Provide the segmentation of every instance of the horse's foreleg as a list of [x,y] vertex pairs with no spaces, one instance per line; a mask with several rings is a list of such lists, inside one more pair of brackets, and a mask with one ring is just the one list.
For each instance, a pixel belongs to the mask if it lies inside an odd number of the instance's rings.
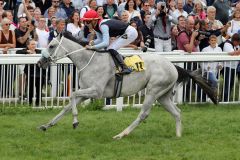
[[76,97],[80,97],[82,98],[82,102],[83,101],[89,98],[96,98],[98,95],[95,89],[93,88],[89,88],[85,89],[81,89],[77,91],[74,92],[72,98],[71,97],[72,101],[71,99],[72,104],[72,108],[73,122],[73,127],[74,129],[78,126],[79,122],[77,117],[78,115],[78,111],[76,106],[77,104],[75,100],[76,100]]
[[[72,102],[71,102],[63,108],[61,112],[57,115],[48,123],[39,127],[41,130],[46,131],[49,127],[53,126],[67,113],[71,110],[72,106]],[[74,99],[75,103],[79,103],[81,99],[82,98],[79,98],[75,100]]]
[[131,124],[127,128],[117,135],[112,138],[116,139],[120,139],[125,136],[126,136],[132,132],[143,120],[147,118],[151,110],[152,104],[153,104],[155,100],[154,96],[150,95],[147,95],[144,100],[144,102],[141,110],[138,116]]

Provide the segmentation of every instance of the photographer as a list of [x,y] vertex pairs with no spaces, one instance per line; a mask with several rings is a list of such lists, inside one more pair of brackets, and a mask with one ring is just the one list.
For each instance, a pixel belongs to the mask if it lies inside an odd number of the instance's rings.
[[142,51],[145,52],[146,52],[148,48],[154,48],[154,39],[153,30],[151,22],[151,15],[149,14],[145,14],[143,17],[143,25],[140,26],[139,29],[142,33],[144,41],[145,47],[143,47]]
[[[157,52],[167,52],[171,51],[171,26],[172,18],[167,12],[166,3],[162,2],[160,2],[157,4],[157,8],[156,10],[153,14],[152,16],[152,20],[154,24],[154,30],[153,28],[154,38],[155,48]],[[176,21],[175,23],[177,23]]]

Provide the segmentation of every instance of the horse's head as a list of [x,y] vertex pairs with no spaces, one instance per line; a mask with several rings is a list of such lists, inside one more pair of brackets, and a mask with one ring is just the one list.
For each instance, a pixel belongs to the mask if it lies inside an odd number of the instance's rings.
[[59,59],[66,57],[67,56],[65,56],[68,51],[65,47],[64,48],[62,44],[63,42],[64,36],[60,36],[60,35],[55,38],[48,44],[47,48],[42,50],[42,56],[38,62],[37,63],[39,67],[46,69],[51,63],[51,62],[55,62]]

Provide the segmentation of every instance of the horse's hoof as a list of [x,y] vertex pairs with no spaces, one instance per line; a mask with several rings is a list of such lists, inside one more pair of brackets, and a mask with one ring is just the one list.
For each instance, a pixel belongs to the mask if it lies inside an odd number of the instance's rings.
[[74,123],[73,124],[73,129],[76,129],[78,127],[79,123],[80,122],[76,122]]
[[40,130],[45,131],[47,130],[47,127],[44,125],[43,125],[39,127]]

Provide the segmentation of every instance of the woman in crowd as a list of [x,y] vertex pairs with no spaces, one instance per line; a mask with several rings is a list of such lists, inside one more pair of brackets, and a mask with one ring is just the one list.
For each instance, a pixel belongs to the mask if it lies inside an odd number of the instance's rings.
[[178,31],[177,25],[173,25],[175,26],[172,26],[171,31],[171,38],[172,50],[177,50],[177,37],[179,32]]
[[203,6],[201,2],[197,0],[196,2],[195,0],[194,7],[193,11],[189,14],[192,15],[193,15],[194,19],[196,19],[205,20],[207,16],[204,10]]
[[240,34],[240,10],[235,10],[233,14],[233,19],[234,20],[230,21],[231,26],[228,28],[227,33],[231,38],[233,34],[238,33]]
[[144,45],[144,41],[143,36],[140,30],[138,29],[137,22],[133,21],[130,21],[130,25],[136,29],[138,33],[138,37],[131,43],[125,47],[129,47],[134,49],[138,49],[138,47],[144,48],[142,47],[146,46]]
[[70,17],[69,20],[70,18],[70,23],[67,24],[67,31],[68,31],[72,33],[72,35],[74,35],[78,34],[78,33],[80,30],[82,26],[81,22],[80,21],[80,16],[78,11],[74,11]]
[[0,48],[4,49],[3,50],[3,54],[7,54],[8,53],[8,49],[11,48],[15,48],[16,46],[16,41],[15,32],[9,29],[11,22],[9,19],[5,18],[4,18],[1,23],[2,30],[0,32]]
[[95,11],[97,12],[99,16],[103,19],[107,19],[106,14],[104,10],[103,6],[98,6]]
[[128,20],[129,22],[132,18],[137,17],[141,20],[141,18],[140,11],[137,10],[137,6],[135,1],[133,0],[128,0],[125,6],[125,11],[126,9],[129,13],[129,17]]

